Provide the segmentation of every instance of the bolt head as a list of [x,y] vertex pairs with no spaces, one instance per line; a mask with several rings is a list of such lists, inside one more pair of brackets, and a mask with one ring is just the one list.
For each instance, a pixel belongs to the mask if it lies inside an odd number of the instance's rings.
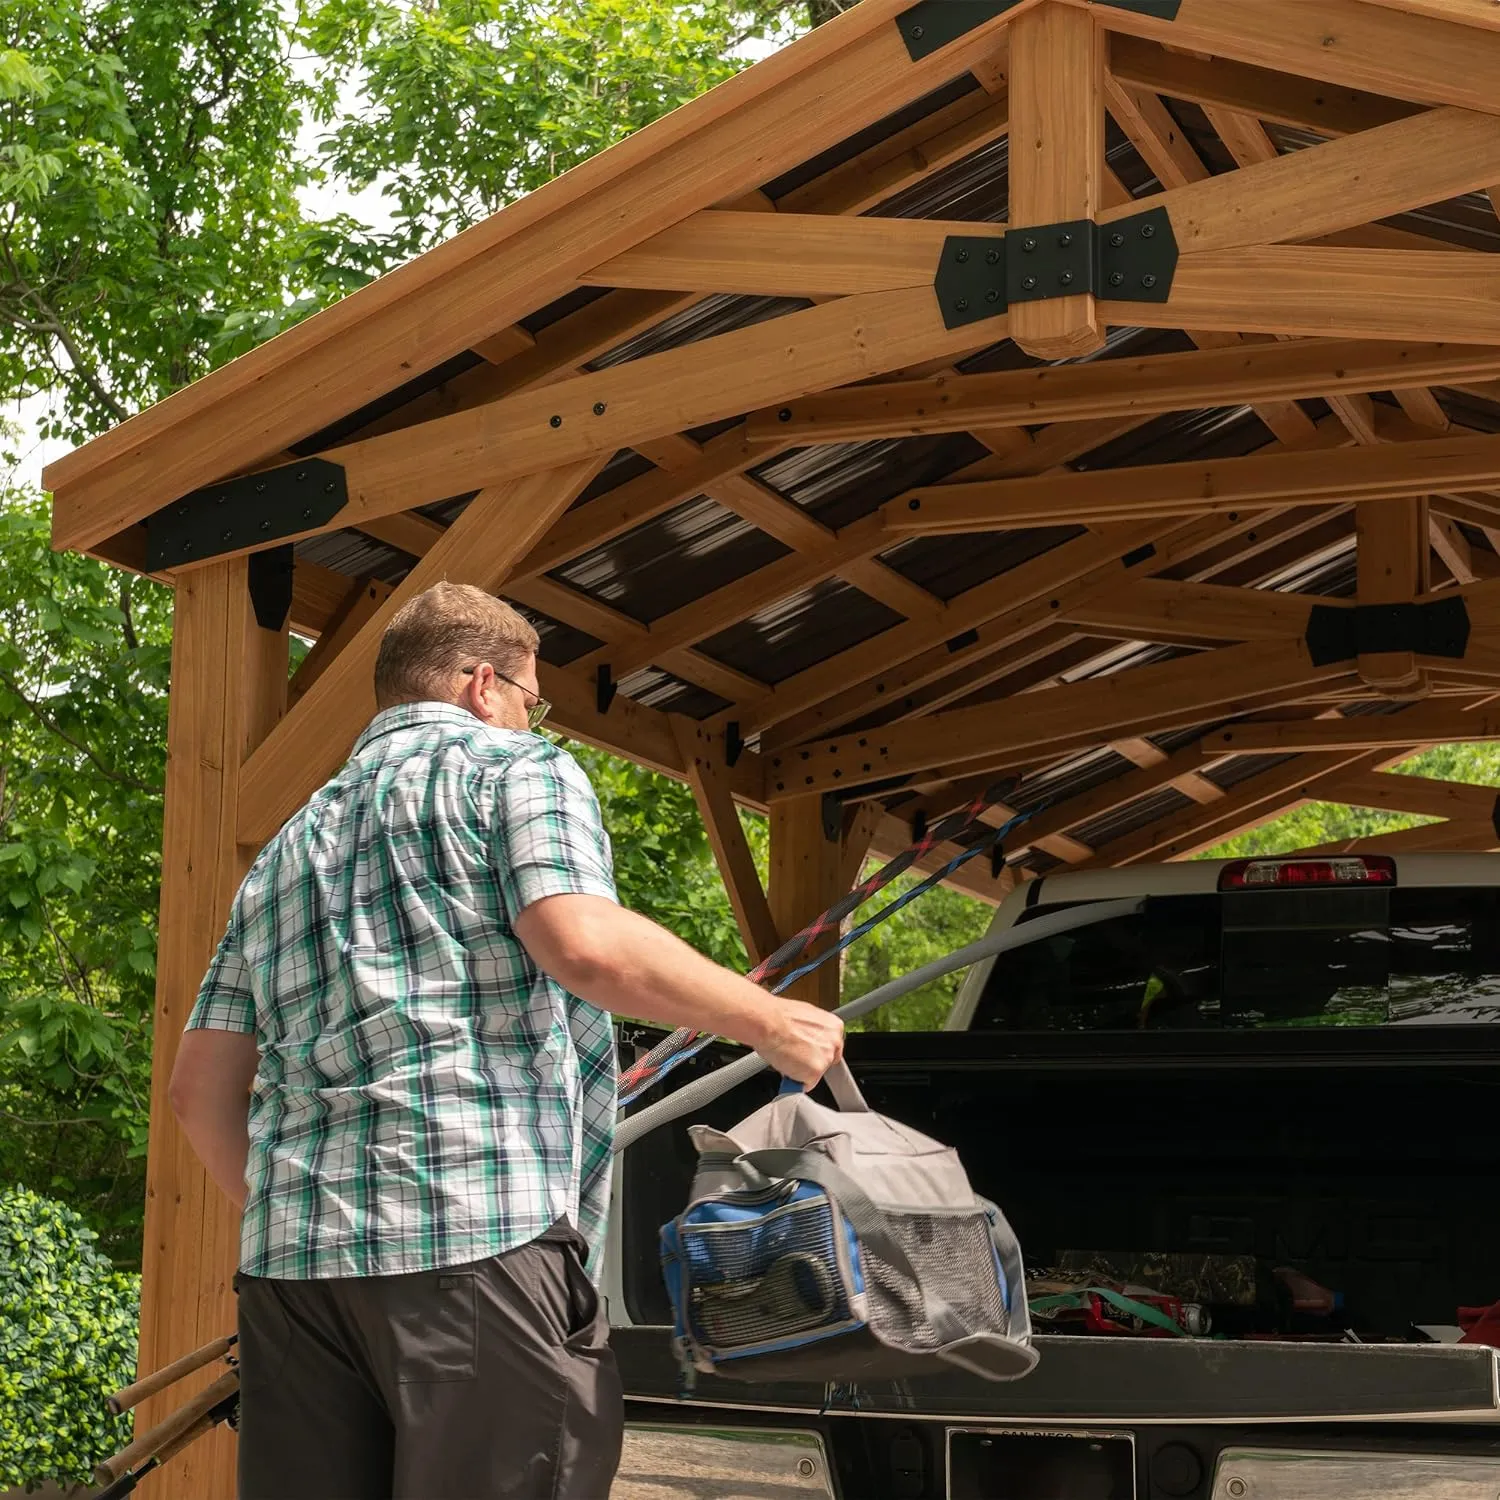
[[1155,225],[1149,222],[1141,226],[1140,233],[1142,238],[1147,239],[1154,237],[1155,231]]
[[233,534],[231,529],[226,529],[221,532],[221,541],[228,543],[232,540]]
[[1071,272],[1065,271],[1060,274],[1059,280],[1060,284],[1066,286],[1071,284],[1074,278]]
[[1117,287],[1123,284],[1125,280],[1125,276],[1122,272],[1117,271],[1110,273],[1109,280],[1110,285]]
[[908,501],[908,508],[912,511],[916,511],[920,509],[921,503],[919,499],[914,498]]
[[911,28],[909,34],[913,40],[921,40],[925,33],[924,27],[918,25]]
[[1024,252],[1029,253],[1035,252],[1038,247],[1038,242],[1034,237],[1028,236],[1023,239],[1022,246]]
[[267,487],[264,481],[256,482],[255,489],[256,493],[264,493]]
[[998,302],[1000,295],[999,290],[992,289],[987,292],[986,297],[987,302],[992,303]]
[[307,470],[301,470],[296,473],[295,478],[297,482],[303,482],[308,476]]
[[960,249],[956,251],[956,261],[961,264],[967,262],[970,257],[970,252],[966,249]]
[[1027,276],[1023,282],[1023,287],[1027,290],[1034,290],[1037,285],[1037,278],[1033,276]]
[[332,480],[325,482],[323,487],[324,493],[334,493],[336,489],[336,485]]
[[271,524],[269,520],[261,520],[259,529],[263,532],[269,531]]
[[1072,245],[1073,239],[1071,233],[1064,233],[1059,236],[1059,247],[1066,248]]
[[1142,286],[1148,289],[1153,288],[1157,282],[1157,277],[1152,274],[1147,274],[1142,277]]
[[1110,245],[1116,248],[1122,247],[1125,242],[1125,238],[1123,234],[1116,232],[1111,234],[1110,239]]
[[550,419],[550,426],[555,429],[560,428],[563,423],[563,418],[559,415],[554,414]]
[[1000,250],[997,248],[992,248],[986,252],[986,263],[992,265],[997,264],[1000,258]]
[[960,298],[954,304],[955,310],[959,312],[963,312],[967,310],[969,306],[968,298]]
[[601,401],[595,403],[593,407],[593,413],[597,416],[602,416],[605,412],[607,408],[605,403]]
[[303,509],[302,518],[305,520],[311,520],[313,513],[311,507]]
[[778,420],[782,422],[789,422],[793,414],[790,408],[783,407],[778,412]]

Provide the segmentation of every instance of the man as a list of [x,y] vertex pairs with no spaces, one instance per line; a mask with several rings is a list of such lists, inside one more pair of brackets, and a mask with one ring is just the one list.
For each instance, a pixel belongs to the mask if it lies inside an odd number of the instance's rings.
[[182,1039],[170,1100],[192,1145],[219,1186],[244,1212],[238,1289],[242,1398],[239,1483],[242,1500],[477,1500],[606,1500],[619,1455],[623,1414],[605,1314],[594,1291],[605,1228],[616,1081],[609,1011],[715,1032],[755,1047],[776,1070],[810,1085],[842,1054],[842,1023],[816,1007],[774,998],[618,904],[596,798],[574,760],[532,731],[548,709],[536,686],[537,633],[511,608],[473,587],[439,584],[401,608],[384,634],[374,675],[378,711],[344,766],[268,844],[246,878]]

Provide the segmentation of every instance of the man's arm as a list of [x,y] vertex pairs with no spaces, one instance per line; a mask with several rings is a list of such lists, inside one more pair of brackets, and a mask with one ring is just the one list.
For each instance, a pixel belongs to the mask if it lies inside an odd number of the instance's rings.
[[193,1149],[217,1185],[242,1210],[246,1199],[245,1169],[248,1152],[248,1127],[249,1095],[258,1062],[258,1050],[254,1033],[212,1029],[190,1029],[183,1034],[169,1086],[169,1102]]
[[760,1053],[772,1068],[810,1087],[843,1055],[843,1023],[828,1012],[802,1002],[777,997],[711,961],[655,923],[598,895],[560,894],[545,897],[525,907],[514,920],[513,928],[535,963],[575,995],[603,1009],[672,1026],[687,1025],[744,1043]]

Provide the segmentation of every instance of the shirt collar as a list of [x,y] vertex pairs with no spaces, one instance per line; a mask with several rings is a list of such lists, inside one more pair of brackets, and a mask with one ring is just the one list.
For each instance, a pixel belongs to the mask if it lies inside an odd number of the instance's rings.
[[457,728],[472,729],[484,726],[482,721],[467,710],[456,705],[433,700],[399,704],[378,713],[361,734],[356,742],[352,753],[357,754],[377,739],[394,732],[424,724],[451,724]]

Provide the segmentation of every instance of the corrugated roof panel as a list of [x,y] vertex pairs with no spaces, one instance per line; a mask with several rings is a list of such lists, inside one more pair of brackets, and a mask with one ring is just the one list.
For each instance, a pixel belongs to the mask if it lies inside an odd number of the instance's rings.
[[1272,434],[1248,406],[1169,413],[1152,418],[1078,460],[1074,467],[1082,470],[1243,456],[1272,441]]
[[903,619],[891,609],[840,580],[830,578],[790,598],[777,601],[760,612],[701,643],[700,649],[712,658],[774,685],[826,658],[866,641],[871,642],[870,671],[880,670],[878,635]]
[[685,681],[657,668],[648,668],[629,675],[619,683],[619,690],[624,696],[651,708],[682,714],[696,720],[702,720],[731,706],[729,702],[706,689]]
[[1173,787],[1166,786],[1113,810],[1072,830],[1070,836],[1108,856],[1108,845],[1157,821],[1197,804]]
[[883,561],[946,602],[961,593],[992,579],[1002,579],[1004,573],[1031,559],[1083,534],[1083,527],[1040,527],[1031,529],[960,536],[914,537],[881,556]]
[[648,623],[787,554],[789,548],[713,501],[699,497],[555,569],[551,575],[643,623]]

